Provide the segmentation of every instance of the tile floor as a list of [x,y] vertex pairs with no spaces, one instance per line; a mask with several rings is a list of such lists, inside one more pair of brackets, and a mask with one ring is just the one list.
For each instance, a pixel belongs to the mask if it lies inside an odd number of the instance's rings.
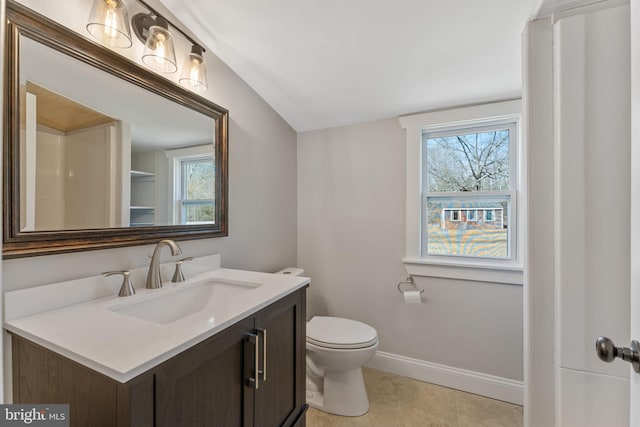
[[312,408],[307,413],[307,427],[340,427],[344,426],[363,427],[523,427],[523,410],[521,406],[511,404],[383,372],[364,367],[363,373],[370,403],[369,412],[361,417],[341,417],[325,413]]

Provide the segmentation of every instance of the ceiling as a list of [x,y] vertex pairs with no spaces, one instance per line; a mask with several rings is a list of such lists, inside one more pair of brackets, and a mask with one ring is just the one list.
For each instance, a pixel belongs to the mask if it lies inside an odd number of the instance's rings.
[[[116,121],[114,118],[107,116],[84,105],[67,98],[29,81],[26,81],[26,92],[34,95],[36,100],[36,123],[65,133],[107,124]],[[25,115],[21,114],[20,119],[22,120],[26,119]],[[21,97],[20,105],[25,105]]]
[[164,5],[198,38],[253,88],[298,132],[385,118],[439,108],[518,97],[521,92],[521,36],[525,23],[535,15],[543,2],[539,0],[465,0],[447,1],[425,0],[305,0],[251,0],[235,1],[213,0],[161,0]]
[[540,8],[539,16],[544,16],[556,13],[569,11],[580,7],[588,5],[592,5],[600,3],[604,3],[609,0],[544,0]]

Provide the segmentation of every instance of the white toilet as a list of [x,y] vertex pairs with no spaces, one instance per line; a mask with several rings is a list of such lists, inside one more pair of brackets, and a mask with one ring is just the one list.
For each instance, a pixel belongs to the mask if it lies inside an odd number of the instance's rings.
[[361,322],[342,318],[315,316],[307,324],[306,352],[307,366],[307,402],[310,406],[326,412],[344,416],[359,416],[368,412],[369,404],[363,379],[361,366],[375,355],[378,346],[377,333],[375,329]]

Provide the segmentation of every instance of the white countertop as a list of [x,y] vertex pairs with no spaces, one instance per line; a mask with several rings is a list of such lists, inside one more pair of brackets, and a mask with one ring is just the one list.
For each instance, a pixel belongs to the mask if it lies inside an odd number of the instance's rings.
[[[136,295],[129,297],[108,296],[46,311],[6,320],[5,329],[110,377],[124,383],[233,324],[310,283],[309,278],[220,268],[214,270],[193,274],[183,284],[165,283],[161,289],[136,289]],[[223,305],[213,299],[197,312],[171,323],[162,324],[140,319],[109,310],[113,306],[132,303],[156,297],[161,293],[172,293],[211,279],[232,283],[246,283],[258,286],[240,295],[230,297]],[[37,295],[38,288],[5,293],[5,305],[9,299],[13,305]],[[47,298],[41,291],[40,298]]]

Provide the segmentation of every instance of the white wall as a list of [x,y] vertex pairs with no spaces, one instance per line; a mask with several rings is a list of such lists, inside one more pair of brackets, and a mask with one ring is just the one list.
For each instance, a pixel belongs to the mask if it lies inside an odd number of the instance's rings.
[[548,212],[554,212],[553,125],[553,80],[552,21],[550,17],[528,23],[523,33],[523,132],[527,140],[528,177],[527,234],[524,282],[526,291],[525,320],[525,397],[524,414],[529,427],[546,427],[554,425],[555,409],[554,352],[550,350],[554,347],[555,306],[554,301],[554,235]]
[[111,155],[115,144],[114,135],[115,125],[108,124],[68,133],[64,136],[65,156],[65,168],[63,172],[65,176],[65,222],[64,226],[68,229],[79,229],[100,228],[114,226],[115,201],[110,198],[115,189],[115,177],[118,171],[115,165],[119,162]]
[[522,286],[433,278],[415,277],[416,284],[425,290],[426,304],[403,304],[396,285],[407,276],[402,260],[405,254],[405,136],[397,118],[329,129],[300,133],[298,139],[298,263],[312,279],[309,295],[308,315],[334,315],[363,321],[373,326],[378,332],[381,352],[513,380],[522,380],[523,361]]
[[[224,267],[266,271],[273,271],[296,263],[296,132],[243,81],[208,50],[206,54],[209,89],[205,96],[230,111],[229,146],[229,237],[180,242],[185,255],[199,255],[221,253]],[[99,274],[104,271],[137,267],[148,264],[147,256],[152,250],[151,245],[126,248],[27,258],[3,261],[3,285],[4,291]],[[91,6],[91,0],[66,1],[63,5],[33,0],[26,0],[22,3],[58,20],[65,25],[82,31]]]
[[[21,172],[21,203],[31,193],[35,193],[35,197],[24,204],[23,208],[21,225],[22,229],[49,230],[54,230],[115,227],[120,226],[119,217],[121,202],[119,195],[124,193],[118,178],[122,173],[122,160],[118,155],[122,148],[118,147],[115,124],[107,124],[65,133],[58,130],[41,126],[34,132],[36,139],[33,148],[35,159],[24,161],[25,169],[32,170],[35,177],[32,184],[30,174]],[[35,215],[35,223],[30,225],[27,219]]]
[[[60,172],[65,170],[65,151],[64,136],[53,132],[38,131],[36,141],[36,165],[31,167],[36,168],[35,191],[35,206],[32,205],[28,208],[35,209],[35,228],[41,230],[55,230],[64,228],[65,198],[65,180],[66,174]],[[21,192],[21,197],[26,193]]]

